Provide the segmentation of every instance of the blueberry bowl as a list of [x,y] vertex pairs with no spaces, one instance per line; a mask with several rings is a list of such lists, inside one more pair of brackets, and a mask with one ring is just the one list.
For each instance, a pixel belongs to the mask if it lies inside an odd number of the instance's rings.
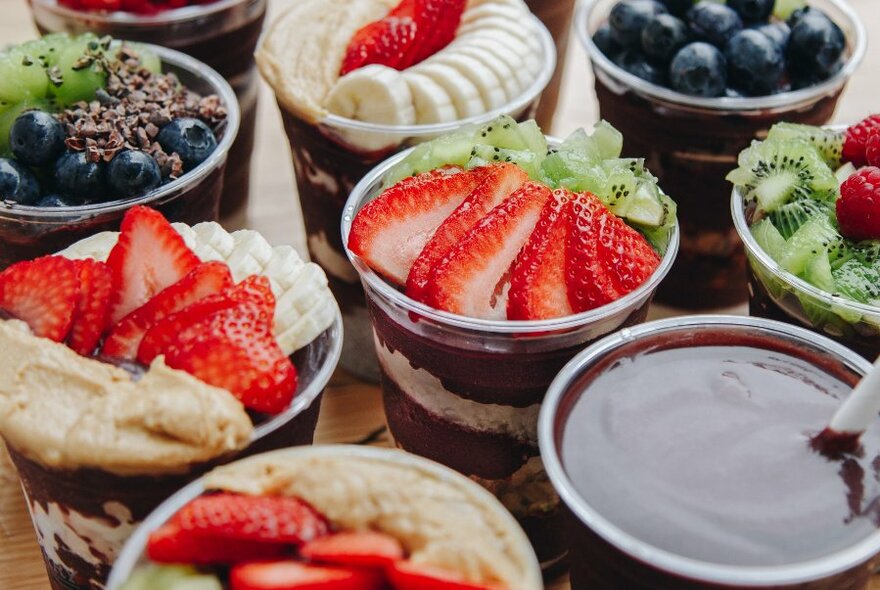
[[174,73],[184,87],[204,96],[215,94],[226,111],[226,119],[217,130],[216,148],[202,162],[178,178],[136,196],[74,206],[44,207],[24,205],[8,200],[0,202],[0,270],[18,261],[31,259],[58,251],[85,237],[105,230],[117,230],[124,214],[131,206],[148,205],[162,212],[169,221],[192,224],[217,220],[227,157],[240,125],[240,113],[236,96],[227,82],[215,71],[196,59],[167,48],[142,43],[141,46],[158,57],[163,73]]

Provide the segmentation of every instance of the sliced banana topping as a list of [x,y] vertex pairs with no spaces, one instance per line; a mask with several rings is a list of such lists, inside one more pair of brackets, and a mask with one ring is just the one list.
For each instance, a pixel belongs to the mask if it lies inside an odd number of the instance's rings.
[[459,119],[480,115],[488,110],[477,87],[453,67],[435,62],[427,61],[412,68],[413,72],[427,76],[444,89],[449,95],[455,107]]
[[429,62],[450,66],[476,86],[485,105],[491,110],[502,107],[507,101],[508,97],[497,75],[480,61],[456,51],[444,52],[431,58]]
[[462,14],[461,24],[465,25],[469,23],[482,18],[498,16],[502,18],[509,19],[518,13],[525,14],[529,12],[525,4],[519,0],[502,1],[494,0],[484,0],[469,4],[468,9]]
[[527,59],[531,59],[528,45],[518,38],[505,31],[497,29],[493,29],[476,34],[466,35],[455,41],[456,48],[472,48],[477,51],[490,54],[510,65],[516,78],[518,89],[516,95],[518,95],[532,84],[534,77],[526,63]]
[[518,79],[510,65],[521,65],[522,61],[512,60],[514,64],[510,64],[494,54],[469,45],[456,46],[456,52],[464,56],[471,57],[478,60],[492,71],[501,82],[503,86],[508,99],[512,99],[519,95],[522,89]]
[[448,92],[431,78],[422,74],[411,71],[404,71],[402,75],[408,84],[413,98],[417,122],[424,124],[440,123],[454,121],[457,117],[457,111]]

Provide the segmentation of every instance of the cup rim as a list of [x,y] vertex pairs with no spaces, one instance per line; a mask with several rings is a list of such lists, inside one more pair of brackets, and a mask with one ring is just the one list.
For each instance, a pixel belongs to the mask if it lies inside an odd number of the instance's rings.
[[[549,331],[565,331],[608,318],[631,307],[649,297],[672,267],[679,245],[679,225],[677,219],[665,253],[658,267],[646,281],[636,289],[609,304],[577,314],[545,320],[490,320],[475,318],[438,310],[408,297],[387,283],[347,246],[352,223],[361,203],[369,193],[373,193],[383,176],[393,167],[409,155],[416,148],[409,148],[390,157],[372,169],[353,189],[344,207],[341,222],[342,240],[346,255],[357,271],[361,279],[384,297],[411,312],[440,324],[471,330],[500,334],[541,335]],[[546,136],[549,145],[557,145],[562,142],[553,136]]]
[[[506,521],[520,546],[527,549],[526,554],[531,556],[530,563],[526,564],[530,577],[537,581],[541,581],[541,569],[533,550],[523,530],[510,513],[503,508],[497,498],[477,483],[447,467],[419,456],[396,449],[345,444],[322,444],[286,448],[263,453],[239,460],[246,461],[259,457],[275,455],[282,459],[286,457],[304,457],[343,456],[364,458],[385,461],[426,471],[445,481],[452,480],[465,487],[499,516]],[[127,540],[112,567],[107,583],[107,590],[117,590],[130,576],[144,551],[149,534],[158,528],[187,503],[203,493],[205,489],[203,476],[184,487],[164,501],[147,516]]]
[[189,5],[164,11],[154,15],[141,15],[123,10],[113,11],[79,11],[59,4],[57,0],[27,0],[32,3],[39,5],[65,18],[80,21],[98,22],[103,25],[136,26],[150,27],[155,26],[168,26],[213,15],[242,4],[253,2],[256,0],[218,0],[209,3]]
[[701,581],[747,587],[803,583],[844,571],[866,561],[880,552],[880,529],[844,549],[816,559],[778,566],[738,566],[717,564],[672,553],[645,542],[619,528],[594,509],[578,493],[564,469],[556,443],[556,424],[560,406],[574,380],[588,367],[623,345],[645,337],[672,332],[733,328],[774,337],[791,338],[818,348],[835,357],[855,372],[864,374],[872,368],[871,363],[846,347],[807,329],[781,322],[750,317],[726,315],[696,315],[659,320],[624,329],[600,340],[582,351],[566,364],[549,387],[539,416],[538,429],[540,451],[545,468],[556,491],[582,524],[615,547],[655,568]]
[[528,19],[534,29],[542,48],[544,60],[542,69],[531,85],[516,97],[500,107],[479,115],[443,123],[400,125],[391,125],[366,122],[331,114],[325,115],[316,123],[331,130],[367,132],[401,138],[437,135],[456,131],[463,126],[484,123],[502,115],[518,112],[524,109],[543,92],[553,75],[557,60],[555,42],[545,25],[534,14],[529,14]]
[[213,88],[212,92],[219,96],[227,112],[226,125],[223,136],[218,142],[216,147],[206,160],[174,181],[156,188],[141,196],[100,203],[68,207],[52,208],[18,205],[0,206],[0,216],[19,217],[35,220],[63,220],[71,217],[86,216],[94,217],[127,209],[137,205],[148,205],[153,202],[160,201],[201,181],[224,163],[239,129],[241,116],[238,101],[232,88],[222,76],[208,65],[179,51],[158,45],[136,42],[137,46],[143,47],[159,56],[163,63],[180,69],[205,80]]
[[731,112],[756,111],[785,107],[789,108],[816,100],[841,88],[855,72],[863,59],[867,48],[867,31],[858,16],[845,0],[825,0],[833,5],[844,14],[853,33],[851,54],[841,70],[819,84],[805,88],[761,97],[718,97],[708,98],[691,96],[646,81],[620,68],[599,50],[588,31],[590,16],[602,0],[582,0],[576,11],[573,24],[578,39],[587,52],[594,66],[595,74],[605,74],[624,84],[639,94],[679,106]]

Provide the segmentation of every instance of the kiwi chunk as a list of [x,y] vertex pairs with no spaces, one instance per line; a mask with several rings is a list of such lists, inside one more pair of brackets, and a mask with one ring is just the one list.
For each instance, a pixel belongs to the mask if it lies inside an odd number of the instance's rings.
[[121,587],[120,590],[222,590],[222,586],[218,578],[212,575],[200,573],[194,568],[187,566],[160,566],[152,565],[136,570],[132,575]]
[[844,297],[862,303],[874,305],[880,304],[880,271],[875,267],[869,267],[854,259],[848,261],[832,272],[834,280],[834,292]]
[[649,227],[655,227],[663,225],[666,219],[667,209],[660,197],[660,192],[656,184],[638,177],[628,169],[624,168],[613,172],[609,176],[603,188],[595,193],[608,207],[614,214],[625,219],[630,222]]
[[598,148],[601,158],[605,160],[619,158],[622,150],[623,142],[623,134],[605,120],[600,120],[595,126],[591,137]]
[[798,229],[787,242],[778,260],[781,266],[793,274],[799,275],[803,272],[810,261],[821,253],[826,253],[830,262],[844,255],[848,249],[844,240],[827,216],[823,215],[818,215],[811,218]]
[[507,162],[516,164],[525,171],[532,179],[540,178],[541,162],[538,156],[534,152],[525,149],[519,150],[496,147],[481,144],[474,146],[471,152],[471,158],[466,166],[470,168],[484,165]]
[[750,230],[755,240],[761,248],[771,257],[775,260],[783,253],[786,247],[786,240],[769,218],[764,218],[751,226]]
[[834,169],[840,166],[844,139],[844,132],[807,125],[783,122],[773,125],[768,134],[768,140],[802,139],[813,146],[829,167]]
[[627,220],[629,224],[642,234],[652,246],[661,256],[665,255],[667,249],[671,238],[677,223],[677,206],[675,202],[661,191],[659,194],[660,201],[663,208],[663,223],[657,226],[647,226]]
[[772,221],[774,226],[778,229],[783,238],[788,239],[805,223],[814,216],[819,215],[829,216],[829,208],[828,204],[822,201],[816,201],[808,199],[800,199],[786,203],[768,214],[768,218]]

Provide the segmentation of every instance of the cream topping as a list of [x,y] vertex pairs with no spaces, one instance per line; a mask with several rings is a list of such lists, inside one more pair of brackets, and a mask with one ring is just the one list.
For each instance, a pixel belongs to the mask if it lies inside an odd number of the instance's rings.
[[489,493],[459,474],[401,452],[335,446],[284,450],[260,455],[217,468],[205,477],[205,487],[255,495],[283,495],[299,497],[310,503],[336,526],[349,530],[370,529],[384,532],[400,540],[412,561],[459,573],[470,582],[501,585],[509,590],[538,590],[543,588],[540,572],[529,544],[514,520]]

